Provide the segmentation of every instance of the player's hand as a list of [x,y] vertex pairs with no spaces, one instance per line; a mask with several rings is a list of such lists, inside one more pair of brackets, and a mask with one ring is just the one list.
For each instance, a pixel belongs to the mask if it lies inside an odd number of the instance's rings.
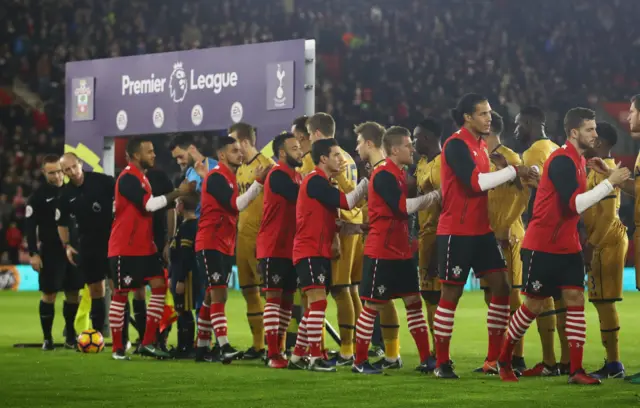
[[185,180],[179,185],[178,189],[180,196],[185,196],[190,194],[194,192],[196,188],[196,184],[194,180],[190,182],[186,180]]
[[342,162],[340,168],[340,174],[344,173],[347,169],[349,165],[347,161],[346,160]]
[[273,166],[274,165],[271,165],[264,167],[262,165],[258,165],[254,171],[254,175],[256,180],[261,183],[265,180],[266,176]]
[[614,169],[609,168],[606,163],[602,159],[598,157],[590,158],[587,162],[587,167],[592,170],[600,174],[608,176],[611,174]]
[[200,177],[204,179],[208,172],[207,165],[206,163],[200,162],[196,162],[193,167],[196,172]]
[[368,233],[370,229],[370,224],[368,223],[364,223],[360,225],[360,228],[363,233]]
[[176,284],[176,289],[175,289],[177,294],[184,294],[185,290],[185,283],[182,281],[177,281]]
[[168,265],[169,263],[170,245],[170,244],[171,243],[167,242],[164,247],[162,252],[163,258],[166,264]]
[[43,265],[41,258],[38,254],[37,254],[30,257],[30,263],[32,268],[37,272],[41,272]]
[[623,182],[627,180],[631,177],[631,173],[628,168],[621,168],[619,162],[615,168],[609,176],[608,179],[611,184],[615,186],[619,185]]
[[495,152],[490,155],[490,159],[494,164],[495,165],[497,170],[500,170],[505,168],[509,165],[506,159],[502,154]]
[[66,245],[66,255],[69,262],[71,264],[74,266],[76,266],[74,255],[76,255],[79,253],[70,245]]

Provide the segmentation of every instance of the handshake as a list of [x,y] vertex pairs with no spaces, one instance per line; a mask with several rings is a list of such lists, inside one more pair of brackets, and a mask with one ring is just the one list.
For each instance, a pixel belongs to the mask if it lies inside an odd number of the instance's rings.
[[[515,168],[517,176],[515,183],[519,184],[521,180],[527,184],[533,186],[537,187],[540,180],[540,174],[539,170],[536,165],[530,167],[522,165],[512,166]],[[509,166],[509,165],[505,157],[499,153],[494,152],[490,156],[491,161],[493,162],[497,170],[500,170]]]

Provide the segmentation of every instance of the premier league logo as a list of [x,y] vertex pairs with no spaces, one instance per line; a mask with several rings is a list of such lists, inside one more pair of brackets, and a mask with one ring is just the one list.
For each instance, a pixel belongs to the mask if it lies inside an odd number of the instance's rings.
[[169,85],[170,95],[173,101],[177,103],[181,102],[185,99],[187,91],[188,86],[187,81],[187,77],[186,73],[183,68],[182,62],[176,62],[173,66],[173,70],[170,77],[169,81]]

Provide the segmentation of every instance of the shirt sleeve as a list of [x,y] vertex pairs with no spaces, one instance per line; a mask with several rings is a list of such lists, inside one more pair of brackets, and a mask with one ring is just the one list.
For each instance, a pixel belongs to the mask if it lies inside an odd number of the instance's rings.
[[201,192],[202,188],[202,184],[203,180],[197,173],[194,168],[188,168],[186,172],[185,177],[187,181],[192,182],[196,182],[196,190],[197,192]]
[[220,173],[214,173],[209,175],[207,181],[207,193],[211,195],[226,209],[233,212],[237,212],[236,199],[237,194],[234,193],[234,189],[230,187],[226,179]]
[[550,179],[562,201],[571,211],[576,212],[575,198],[579,193],[579,185],[576,176],[576,167],[572,160],[566,156],[557,156],[549,163],[548,170]]
[[402,193],[394,176],[387,171],[381,171],[376,174],[373,180],[373,187],[375,192],[382,197],[385,202],[391,209],[394,213],[407,216],[406,200],[402,200]]
[[131,174],[126,174],[119,178],[118,185],[119,193],[128,200],[138,207],[142,211],[146,211],[145,207],[147,202],[152,196],[146,192],[142,186],[138,178]]
[[309,197],[317,200],[327,206],[335,208],[346,209],[350,209],[347,200],[346,195],[331,185],[329,181],[320,175],[315,175],[307,182],[307,193]]
[[69,227],[70,221],[71,210],[69,204],[69,199],[65,195],[61,195],[58,201],[58,209],[60,216],[57,221],[57,225],[64,227]]
[[37,233],[38,221],[40,206],[40,197],[37,189],[29,198],[27,202],[25,225],[28,248],[30,254],[38,253],[38,240]]
[[284,171],[277,170],[270,173],[269,179],[271,191],[283,197],[288,201],[295,202],[297,199],[299,191],[299,184],[295,183]]
[[478,182],[478,176],[479,172],[475,163],[472,158],[468,147],[461,139],[452,139],[447,144],[444,151],[446,162],[452,169],[457,178],[469,188],[475,191],[481,191]]
[[180,264],[175,269],[175,280],[181,282],[185,281],[189,271],[190,262],[187,260],[194,258],[194,245],[193,241],[184,236],[182,237],[176,237],[176,245],[179,246],[179,252]]

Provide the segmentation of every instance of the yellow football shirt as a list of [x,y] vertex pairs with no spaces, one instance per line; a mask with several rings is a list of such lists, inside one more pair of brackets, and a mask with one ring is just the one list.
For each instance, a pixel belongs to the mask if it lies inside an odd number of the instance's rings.
[[[422,157],[417,164],[415,174],[417,184],[418,194],[421,195],[440,189],[441,183],[440,179],[441,165],[441,156],[438,155],[430,161],[425,157]],[[441,204],[433,205],[426,209],[419,211],[418,218],[420,227],[419,236],[431,235],[436,233],[439,217],[441,210]]]
[[523,161],[525,166],[531,167],[535,166],[541,175],[542,175],[544,164],[545,162],[555,150],[559,148],[559,146],[549,139],[540,139],[532,144],[523,154]]
[[[524,236],[524,225],[522,219],[522,215],[527,208],[530,193],[528,188],[513,182],[509,182],[495,188],[488,192],[488,201],[490,224],[497,238],[507,240],[511,238],[522,240]],[[522,161],[517,153],[505,146],[500,145],[494,151],[504,156],[508,164],[515,166],[522,165]],[[497,171],[492,162],[491,167],[491,171]]]
[[[610,194],[595,205],[586,210],[583,217],[585,226],[587,231],[588,242],[595,247],[601,247],[616,244],[622,240],[626,234],[626,228],[619,217],[619,211],[621,203],[621,193],[619,188],[615,188]],[[587,178],[587,190],[592,189],[608,177],[594,171],[590,171]],[[616,164],[613,158],[603,159],[609,168],[615,168]]]
[[[358,173],[356,164],[353,157],[341,148],[341,152],[346,163],[345,170],[336,176],[333,180],[333,184],[337,186],[339,190],[345,194],[348,194],[356,188],[358,181]],[[351,210],[340,210],[340,219],[353,224],[362,224],[363,220],[363,216],[361,208],[356,207]]]
[[312,159],[310,152],[308,152],[303,155],[302,160],[302,166],[297,169],[298,172],[304,176],[314,170],[315,166]]
[[[361,210],[363,217],[363,222],[367,224],[369,220],[368,215],[368,203],[366,199],[365,200],[365,201],[361,208]],[[385,162],[385,159],[383,159],[373,165],[373,169],[370,171],[372,171],[378,167],[383,163]]]
[[[263,193],[261,192],[249,205],[244,211],[240,212],[238,223],[238,233],[247,236],[257,236],[262,218],[263,210]],[[259,152],[255,157],[248,162],[242,164],[237,171],[236,176],[239,192],[240,195],[246,192],[255,180],[255,170],[258,166],[267,167],[274,164],[274,161]]]

